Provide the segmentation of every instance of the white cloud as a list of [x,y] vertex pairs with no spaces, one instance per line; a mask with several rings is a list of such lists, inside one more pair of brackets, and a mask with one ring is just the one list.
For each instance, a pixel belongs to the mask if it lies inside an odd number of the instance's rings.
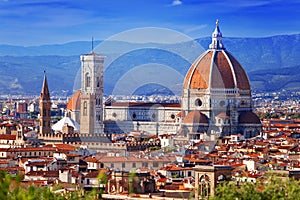
[[182,1],[180,0],[173,0],[172,5],[173,6],[177,6],[182,4]]

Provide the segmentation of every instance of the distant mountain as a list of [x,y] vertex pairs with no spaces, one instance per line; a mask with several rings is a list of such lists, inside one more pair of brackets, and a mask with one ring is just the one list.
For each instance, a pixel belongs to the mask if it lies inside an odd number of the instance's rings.
[[266,69],[261,70],[253,71],[248,74],[252,87],[257,90],[262,91],[278,91],[283,89],[292,90],[298,90],[299,92],[300,86],[300,65],[299,65],[295,67],[284,68],[280,68]]
[[[83,53],[90,52],[91,50],[91,42],[81,41],[77,41],[75,42],[71,42],[63,44],[44,45],[36,46],[22,46],[4,45],[0,45],[0,56],[38,56],[53,55],[66,56],[79,55]],[[97,45],[102,41],[94,41],[95,45]]]
[[49,84],[49,88],[52,94],[53,95],[65,93],[70,94],[73,92],[72,89],[76,75],[76,74],[80,67],[80,61],[79,56],[10,56],[0,56],[0,94],[18,94],[39,95],[42,86],[43,74],[44,69],[47,74]]
[[[209,37],[196,39],[196,41],[203,47],[202,51],[197,48],[191,43],[165,44],[143,44],[112,41],[106,42],[98,41],[94,41],[95,51],[105,55],[106,57],[105,62],[110,64],[105,67],[105,93],[109,94],[120,91],[115,89],[121,85],[123,88],[137,87],[133,90],[140,94],[144,93],[151,94],[153,93],[180,94],[182,81],[192,61],[206,49],[211,41]],[[80,88],[80,54],[91,52],[91,42],[80,41],[63,44],[53,45],[29,46],[29,47],[5,45],[0,45],[0,94],[28,94],[39,95],[42,83],[43,71],[46,70],[48,78],[49,85],[52,95],[70,95],[76,89]],[[285,89],[300,89],[300,81],[299,68],[300,58],[299,54],[300,50],[300,34],[284,35],[261,38],[223,38],[223,42],[227,50],[231,52],[239,61],[248,73],[253,89],[257,90],[270,91]],[[125,82],[126,78],[137,84],[140,79],[146,79],[152,76],[155,80],[153,82],[149,81],[143,85],[135,86]],[[164,70],[157,70],[158,64]],[[161,83],[157,80],[163,80]]]

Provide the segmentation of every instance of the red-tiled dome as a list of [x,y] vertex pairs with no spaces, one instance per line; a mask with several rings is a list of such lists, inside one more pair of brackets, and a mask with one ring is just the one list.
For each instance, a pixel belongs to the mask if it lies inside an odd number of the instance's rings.
[[76,110],[80,110],[80,101],[81,91],[79,90],[75,92],[69,100],[67,106],[66,110],[74,111]]
[[229,116],[224,112],[222,112],[217,115],[216,116],[216,117],[221,118],[229,118]]
[[246,73],[243,68],[240,64],[229,52],[225,50],[224,46],[222,43],[222,35],[219,29],[219,25],[218,22],[215,30],[212,35],[212,43],[209,45],[210,49],[205,52],[197,58],[188,71],[184,81],[183,88],[186,89],[201,89],[216,88],[233,89],[250,90],[250,86],[248,78]]
[[185,117],[183,121],[183,123],[188,124],[194,124],[203,123],[208,124],[208,117],[204,114],[197,110],[196,110],[189,112]]
[[246,112],[241,113],[239,117],[239,124],[261,124],[261,122],[258,116],[254,113],[250,111],[246,111]]
[[250,86],[248,78],[245,71],[239,63],[230,53],[225,50],[208,50],[203,54],[199,57],[195,61],[190,68],[185,78],[183,87],[186,89],[197,89],[218,88],[232,89],[236,88],[244,90],[250,90]]

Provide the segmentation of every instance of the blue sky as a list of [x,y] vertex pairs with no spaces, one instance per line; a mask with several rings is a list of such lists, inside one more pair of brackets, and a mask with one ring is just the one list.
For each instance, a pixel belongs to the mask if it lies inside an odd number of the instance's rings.
[[232,37],[260,37],[283,34],[289,34],[300,33],[300,0],[246,0],[242,1],[232,0],[129,0],[28,0],[0,0],[0,44],[24,45],[25,46],[45,44],[57,44],[81,40],[88,41],[93,37],[98,40],[105,39],[113,35],[129,29],[147,27],[158,27],[172,29],[183,33],[193,38],[210,36],[214,28],[216,19],[219,19],[223,36]]

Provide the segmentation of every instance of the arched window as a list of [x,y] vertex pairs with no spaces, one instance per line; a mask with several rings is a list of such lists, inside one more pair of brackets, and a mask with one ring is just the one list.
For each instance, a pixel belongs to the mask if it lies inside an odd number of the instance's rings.
[[89,73],[87,73],[85,74],[85,78],[86,84],[85,82],[86,87],[90,87],[91,86],[90,83],[91,80],[89,79],[91,79]]
[[210,196],[211,189],[209,177],[206,175],[202,175],[199,180],[199,195],[202,197],[206,197]]

